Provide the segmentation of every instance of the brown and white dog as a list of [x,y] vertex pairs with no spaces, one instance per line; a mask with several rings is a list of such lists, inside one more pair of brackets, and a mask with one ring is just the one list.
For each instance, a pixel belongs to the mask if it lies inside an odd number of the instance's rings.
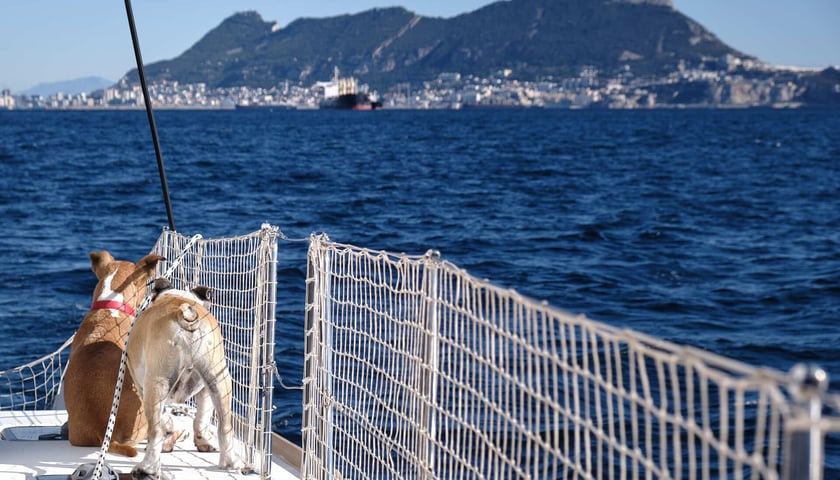
[[[100,446],[103,442],[111,408],[123,347],[136,310],[146,295],[148,281],[152,276],[157,264],[163,257],[153,254],[147,255],[135,263],[117,260],[107,251],[89,253],[92,269],[98,279],[93,296],[93,305],[75,334],[65,375],[65,402],[68,415],[69,442],[77,446]],[[109,451],[129,456],[136,456],[135,444],[146,438],[146,425],[141,400],[130,375],[126,375]]]
[[201,287],[188,291],[174,289],[166,279],[159,279],[154,282],[152,304],[138,317],[128,345],[129,368],[141,394],[148,424],[148,440],[144,459],[132,471],[133,478],[157,478],[160,472],[160,451],[171,451],[177,436],[173,431],[173,422],[164,412],[164,405],[168,402],[182,403],[192,396],[196,398],[197,412],[193,423],[194,439],[197,450],[205,452],[217,449],[211,443],[210,421],[215,410],[217,417],[217,435],[220,454],[219,467],[223,469],[243,468],[243,464],[234,453],[231,408],[232,385],[224,354],[221,332],[217,319],[208,311],[210,292],[208,288]]

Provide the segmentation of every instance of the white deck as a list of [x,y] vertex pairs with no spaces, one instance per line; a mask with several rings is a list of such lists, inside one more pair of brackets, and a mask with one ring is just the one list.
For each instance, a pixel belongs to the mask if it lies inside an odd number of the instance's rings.
[[[68,419],[65,411],[0,411],[0,480],[34,480],[43,475],[64,476],[71,474],[80,464],[97,462],[99,447],[74,447],[64,440],[11,440],[1,439],[11,436],[24,436],[26,430],[6,430],[11,427],[60,426]],[[176,444],[174,452],[162,455],[162,470],[178,480],[205,479],[210,480],[259,478],[256,474],[246,475],[221,470],[217,467],[218,453],[202,453],[195,450],[190,440]],[[124,477],[142,459],[144,444],[139,444],[138,456],[133,458],[107,453],[105,462]],[[275,453],[272,464],[271,479],[299,479],[299,472],[293,465],[295,459],[284,460]]]

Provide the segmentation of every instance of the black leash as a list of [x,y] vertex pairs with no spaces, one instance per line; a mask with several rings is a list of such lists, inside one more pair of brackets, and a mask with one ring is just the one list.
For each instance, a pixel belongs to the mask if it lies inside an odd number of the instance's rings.
[[149,95],[145,77],[139,43],[132,9],[130,0],[125,0],[125,4],[136,60],[140,81],[145,102],[146,110],[156,155],[161,184],[165,203],[170,230],[176,231],[173,217],[171,204],[162,157],[152,107],[151,100]]

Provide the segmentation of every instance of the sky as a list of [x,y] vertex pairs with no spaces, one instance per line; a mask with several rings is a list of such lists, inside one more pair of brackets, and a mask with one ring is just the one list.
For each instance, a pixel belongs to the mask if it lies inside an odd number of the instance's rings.
[[[0,4],[0,88],[20,92],[38,84],[96,76],[115,81],[135,66],[124,1],[114,0],[3,0]],[[774,65],[813,68],[840,65],[840,0],[672,0],[677,10],[696,20],[732,47]],[[301,17],[321,18],[349,13],[356,13],[378,7],[401,6],[424,16],[451,17],[494,3],[490,0],[206,0],[134,0],[132,4],[144,64],[176,57],[195,43],[206,33],[235,12],[255,10],[267,21],[277,21],[282,27]]]

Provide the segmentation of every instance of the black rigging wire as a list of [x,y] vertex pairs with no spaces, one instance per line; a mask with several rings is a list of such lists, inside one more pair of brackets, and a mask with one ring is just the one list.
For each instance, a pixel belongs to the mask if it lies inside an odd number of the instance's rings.
[[132,38],[133,46],[142,90],[145,102],[146,110],[156,155],[162,190],[164,198],[170,230],[175,231],[175,226],[173,218],[171,203],[167,184],[164,166],[159,142],[150,98],[146,82],[145,77],[139,43],[130,0],[125,0],[125,6]]

